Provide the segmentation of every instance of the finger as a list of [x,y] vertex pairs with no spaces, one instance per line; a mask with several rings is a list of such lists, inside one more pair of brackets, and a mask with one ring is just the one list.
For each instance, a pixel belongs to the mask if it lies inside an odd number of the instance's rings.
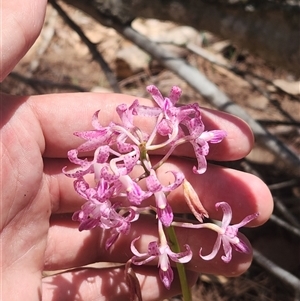
[[[130,300],[129,288],[124,278],[124,268],[110,268],[108,269],[79,269],[75,271],[64,273],[49,277],[43,279],[42,289],[43,301],[70,301],[79,300],[77,301],[94,300],[101,301],[112,300],[117,301]],[[153,267],[142,267],[134,266],[133,268],[141,286],[142,300],[147,301],[151,301],[162,300],[180,293],[180,283],[176,271],[174,271],[174,280],[169,291],[164,287],[158,276],[157,268]],[[189,272],[187,275],[190,283],[193,284],[196,279],[196,274]]]
[[1,6],[2,28],[0,50],[1,56],[1,60],[0,64],[1,68],[0,77],[0,81],[2,81],[29,49],[39,34],[43,24],[47,1],[35,0],[24,1],[22,0],[16,0],[14,1],[2,1]]
[[[34,96],[29,99],[29,102],[40,122],[46,141],[46,147],[44,155],[50,157],[65,157],[68,150],[78,147],[83,141],[72,134],[76,131],[92,130],[91,121],[92,116],[97,110],[101,109],[99,117],[100,122],[103,126],[107,126],[111,121],[120,122],[118,115],[115,110],[116,106],[122,103],[131,104],[136,97],[126,95],[114,94],[78,93],[76,94],[65,94]],[[202,110],[203,119],[208,130],[215,129],[223,129],[227,131],[228,135],[221,144],[211,145],[211,152],[208,158],[216,160],[236,160],[248,154],[251,149],[253,142],[253,136],[250,129],[244,122],[237,118],[228,114],[206,109]],[[154,125],[154,119],[150,118],[145,119],[137,116],[136,123],[143,131],[150,132]],[[187,155],[193,155],[192,148],[180,147],[176,154]],[[145,105],[153,105],[152,100],[138,99]]]
[[[259,213],[258,217],[252,221],[249,225],[256,226],[263,224],[268,220],[273,210],[273,200],[272,195],[266,184],[259,178],[251,174],[215,165],[209,164],[206,172],[202,175],[196,175],[192,172],[193,162],[184,162],[177,158],[173,158],[158,170],[158,177],[164,180],[162,182],[166,185],[172,181],[172,174],[166,172],[172,170],[177,170],[183,172],[187,180],[191,183],[204,207],[208,211],[210,218],[221,220],[223,214],[221,210],[216,210],[215,205],[219,202],[226,202],[231,206],[233,214],[232,223],[238,223],[247,216],[255,213]],[[175,212],[182,212],[186,205],[183,196],[183,188],[182,185],[169,194],[168,199],[172,207]]]
[[[135,245],[141,253],[147,252],[148,242],[157,241],[157,222],[154,216],[145,215],[131,225],[131,229],[129,235],[121,235],[112,247],[108,250],[105,249],[106,240],[111,236],[110,232],[97,228],[90,231],[85,231],[79,232],[77,228],[77,223],[70,221],[70,215],[57,215],[52,217],[51,223],[45,255],[45,270],[67,269],[76,266],[80,266],[96,262],[125,262],[133,256],[130,247],[131,241],[135,238],[141,236]],[[187,269],[197,272],[210,273],[228,276],[236,276],[241,274],[249,267],[252,258],[252,254],[239,253],[233,250],[233,255],[232,260],[228,263],[224,263],[221,259],[222,249],[215,259],[208,261],[204,260],[198,255],[201,247],[202,249],[202,254],[209,254],[213,247],[217,235],[213,231],[205,229],[198,229],[176,228],[176,231],[180,246],[185,244],[189,244],[194,254],[192,260],[186,264]],[[157,266],[157,261],[153,261],[152,264]],[[244,239],[247,244],[250,244]]]
[[[258,218],[252,221],[251,226],[257,226],[263,224],[269,217],[273,209],[273,203],[272,196],[267,186],[260,179],[253,175],[239,171],[226,168],[214,165],[209,165],[207,171],[202,175],[195,175],[192,170],[194,163],[188,160],[177,158],[171,158],[169,162],[165,163],[162,167],[158,169],[158,175],[165,186],[174,181],[173,175],[169,171],[179,171],[183,172],[187,180],[192,184],[202,203],[208,212],[210,217],[216,219],[221,219],[222,215],[222,210],[216,211],[215,206],[217,202],[225,201],[231,206],[233,213],[233,217],[232,222],[237,223],[249,215],[255,213],[259,213]],[[77,211],[85,201],[75,191],[73,185],[73,180],[67,177],[61,173],[62,167],[67,164],[67,160],[46,159],[44,164],[46,175],[46,182],[49,186],[52,206],[52,212],[57,213],[69,212],[70,213]],[[183,197],[183,188],[181,186],[169,194],[168,199],[175,213],[189,213],[190,211]],[[152,198],[148,200],[143,201],[142,205],[145,206],[156,204]],[[126,200],[122,199],[125,205],[131,205]],[[92,183],[92,176],[90,175]],[[133,175],[138,176],[139,174]]]

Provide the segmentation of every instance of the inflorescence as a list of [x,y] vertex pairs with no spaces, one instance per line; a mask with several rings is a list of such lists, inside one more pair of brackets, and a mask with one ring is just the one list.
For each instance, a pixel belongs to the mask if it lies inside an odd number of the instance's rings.
[[[220,202],[216,204],[216,209],[221,208],[223,212],[223,217],[221,225],[202,221],[208,214],[201,204],[193,187],[186,179],[182,172],[173,170],[168,171],[174,176],[174,181],[168,185],[163,185],[157,174],[157,170],[165,163],[179,145],[190,143],[198,163],[192,168],[195,175],[203,174],[207,168],[206,156],[209,152],[209,143],[220,143],[226,136],[226,132],[222,130],[205,131],[205,127],[201,117],[201,112],[198,104],[192,104],[176,106],[181,94],[181,88],[173,86],[168,97],[164,97],[155,86],[151,85],[146,88],[156,103],[156,107],[141,105],[137,99],[128,107],[125,103],[117,106],[116,111],[120,118],[120,123],[111,122],[106,126],[102,126],[98,119],[99,111],[95,113],[92,119],[93,130],[73,133],[77,136],[86,140],[81,146],[68,152],[68,159],[79,167],[69,172],[66,168],[62,169],[66,176],[74,178],[74,189],[85,201],[80,210],[73,214],[73,220],[79,222],[79,231],[88,230],[98,227],[110,231],[110,236],[106,242],[106,249],[110,248],[116,241],[120,235],[125,235],[130,232],[131,224],[139,219],[141,213],[154,210],[157,216],[158,232],[158,240],[149,243],[147,253],[140,253],[135,246],[140,237],[134,238],[131,244],[132,257],[131,262],[137,266],[158,258],[159,274],[161,279],[166,288],[170,288],[173,278],[173,273],[169,259],[175,262],[186,263],[190,261],[193,255],[189,245],[184,245],[184,251],[175,253],[169,244],[164,229],[171,226],[194,228],[207,228],[217,232],[217,239],[211,253],[207,255],[202,254],[201,248],[198,255],[206,261],[215,258],[222,244],[224,252],[222,259],[225,263],[232,259],[232,249],[246,253],[250,251],[247,246],[237,235],[239,228],[256,218],[258,214],[252,214],[236,225],[231,225],[232,211],[228,203]],[[180,186],[183,187],[185,199],[199,223],[186,223],[175,221],[172,208],[168,201],[167,195]],[[134,120],[137,115],[141,118],[151,118],[155,121],[153,128],[148,134],[135,125]],[[164,155],[159,162],[152,163],[149,152],[159,149],[164,149]],[[78,155],[83,152],[93,153],[91,160],[83,159]],[[146,206],[144,201],[151,197],[156,201],[150,206]],[[94,178],[93,185],[86,179],[91,173]],[[136,170],[141,171],[136,177],[131,176],[137,174]],[[143,189],[140,184],[143,179]]]

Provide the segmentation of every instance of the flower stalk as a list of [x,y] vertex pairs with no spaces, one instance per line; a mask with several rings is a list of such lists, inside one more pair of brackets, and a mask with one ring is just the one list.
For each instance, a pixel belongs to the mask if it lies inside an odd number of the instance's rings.
[[[190,288],[187,281],[185,265],[183,263],[177,262],[179,263],[176,263],[177,270],[179,277],[183,301],[192,301],[192,297]],[[176,253],[180,253],[180,246],[173,226],[169,226],[171,227],[166,227],[165,230],[166,233],[171,246],[171,249]]]

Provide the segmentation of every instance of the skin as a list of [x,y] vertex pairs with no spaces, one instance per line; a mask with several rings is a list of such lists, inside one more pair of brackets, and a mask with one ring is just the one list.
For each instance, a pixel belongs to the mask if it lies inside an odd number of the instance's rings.
[[[3,300],[41,300],[45,301],[72,300],[107,300],[108,296],[114,300],[128,300],[128,289],[124,282],[124,271],[123,266],[100,269],[79,269],[43,278],[43,271],[68,269],[96,262],[107,261],[126,262],[130,257],[130,244],[133,238],[142,236],[136,245],[140,252],[145,252],[149,242],[157,239],[155,219],[145,216],[132,225],[132,232],[127,236],[121,236],[108,253],[104,248],[106,234],[101,229],[79,232],[77,228],[78,224],[71,220],[71,213],[79,209],[83,202],[73,189],[72,179],[65,177],[61,171],[62,167],[70,164],[66,157],[67,151],[78,146],[82,141],[71,134],[75,131],[91,129],[91,116],[96,110],[101,109],[100,118],[102,125],[107,124],[110,120],[118,121],[114,108],[117,104],[134,101],[135,97],[115,94],[78,93],[68,94],[33,96],[19,96],[1,95],[1,189],[0,225],[1,229],[1,296]],[[250,226],[259,226],[268,219],[272,211],[272,197],[266,185],[253,175],[212,165],[209,165],[206,173],[198,178],[192,173],[193,160],[179,157],[191,153],[189,149],[178,149],[175,156],[159,170],[161,177],[168,182],[172,177],[164,172],[170,169],[177,169],[183,171],[188,179],[194,186],[203,204],[212,218],[221,218],[221,212],[216,212],[214,206],[216,202],[225,201],[230,204],[234,213],[232,223],[239,223],[245,216],[259,211],[259,217],[251,222]],[[46,1],[37,0],[19,1],[2,0],[1,79],[2,81],[30,47],[40,32],[46,7]],[[196,255],[203,246],[202,254],[210,253],[216,237],[212,231],[206,230],[176,229],[180,244],[189,243],[195,255],[192,261],[187,264],[189,282],[193,284],[199,272],[237,276],[244,272],[251,263],[252,255],[233,252],[233,260],[226,265],[220,258],[221,253],[211,261],[205,261]],[[222,143],[212,146],[209,159],[226,161],[239,159],[248,154],[253,144],[253,136],[248,126],[237,118],[224,113],[203,109],[203,117],[208,130],[219,128],[227,131],[228,136]],[[159,300],[178,293],[179,283],[175,273],[174,283],[169,291],[164,288],[159,278],[156,262],[151,265],[134,267],[141,285],[144,300]],[[178,189],[169,195],[169,201],[176,212],[188,212],[188,208],[183,199],[182,189]],[[142,123],[144,130],[149,131],[151,124]],[[158,161],[160,153],[155,153],[153,159]],[[140,100],[146,104],[151,104],[150,100]]]

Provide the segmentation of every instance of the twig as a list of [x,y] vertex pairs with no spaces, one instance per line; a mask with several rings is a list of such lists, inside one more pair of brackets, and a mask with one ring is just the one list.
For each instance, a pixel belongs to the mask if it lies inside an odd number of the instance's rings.
[[269,219],[278,225],[284,228],[293,234],[300,237],[300,229],[297,228],[288,224],[288,223],[277,217],[276,215],[272,214]]
[[299,229],[300,229],[300,224],[298,220],[291,213],[285,205],[278,197],[274,197],[274,202],[276,207],[281,213],[285,218],[288,221],[295,227]]
[[255,249],[253,251],[254,260],[265,269],[283,282],[287,284],[293,288],[296,296],[299,296],[300,292],[300,279],[299,279],[295,276],[277,265],[275,263],[268,259]]
[[274,99],[271,99],[268,93],[266,91],[267,96],[264,95],[270,102],[273,106],[279,110],[281,114],[290,120],[290,121],[295,122],[297,121],[283,108],[282,108],[281,104],[278,100]]
[[300,122],[296,121],[290,121],[274,120],[260,119],[256,119],[256,121],[264,125],[270,125],[268,126],[276,125],[274,126],[280,125],[293,126],[300,127]]
[[291,187],[298,185],[299,185],[299,181],[300,181],[299,179],[292,179],[278,183],[268,185],[269,189],[272,190],[276,190],[284,188]]
[[[300,224],[296,218],[291,213],[284,203],[277,197],[273,197],[276,208],[277,208],[288,222],[293,226],[299,229],[300,229]],[[268,185],[268,186],[272,193],[274,189],[280,189],[297,185],[297,180],[293,179],[291,180],[275,184]],[[261,174],[245,159],[243,159],[241,163],[241,167],[247,172],[251,173],[264,180]]]
[[56,9],[59,14],[63,19],[69,26],[71,28],[79,35],[81,39],[88,48],[91,53],[93,58],[100,66],[105,74],[108,81],[110,85],[114,92],[118,93],[121,92],[116,78],[113,72],[101,54],[98,50],[95,43],[92,43],[87,37],[82,30],[67,14],[59,5],[55,0],[50,0],[51,5]]

